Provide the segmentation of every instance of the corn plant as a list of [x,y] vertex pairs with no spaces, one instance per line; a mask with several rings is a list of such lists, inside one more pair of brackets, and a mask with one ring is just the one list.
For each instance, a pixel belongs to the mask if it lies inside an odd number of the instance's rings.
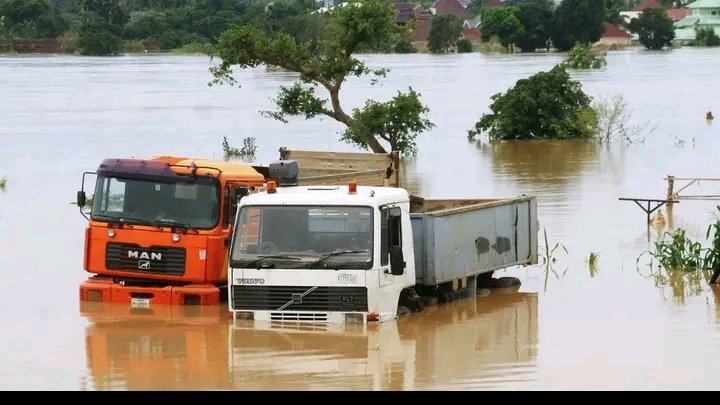
[[598,268],[599,256],[599,252],[591,252],[586,260],[591,278],[594,278],[597,274],[599,270]]

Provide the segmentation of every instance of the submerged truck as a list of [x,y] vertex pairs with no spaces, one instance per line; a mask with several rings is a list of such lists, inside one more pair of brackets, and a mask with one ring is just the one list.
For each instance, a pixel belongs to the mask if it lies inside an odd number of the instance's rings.
[[[77,204],[88,222],[85,232],[84,269],[93,275],[80,285],[80,301],[124,302],[132,307],[146,308],[152,305],[215,305],[227,299],[228,250],[237,202],[249,194],[263,189],[269,179],[286,184],[283,173],[292,172],[292,184],[344,184],[348,178],[356,179],[367,185],[398,185],[397,154],[345,153],[281,149],[279,161],[264,165],[172,156],[158,156],[147,158],[109,158],[102,161],[95,172],[84,172],[81,190],[77,194]],[[94,191],[87,195],[84,186],[88,175],[96,176]]]
[[425,305],[475,295],[479,280],[491,277],[494,270],[514,266],[537,264],[538,226],[536,197],[525,195],[511,198],[430,200],[412,196],[403,188],[359,186],[352,182],[344,185],[279,187],[270,181],[266,191],[247,196],[239,202],[230,255],[228,275],[230,290],[229,308],[236,319],[333,323],[362,323],[392,320],[400,314],[421,311]]

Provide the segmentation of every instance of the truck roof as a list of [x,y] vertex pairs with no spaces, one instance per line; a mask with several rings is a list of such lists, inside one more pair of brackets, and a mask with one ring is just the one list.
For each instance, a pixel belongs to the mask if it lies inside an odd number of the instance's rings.
[[380,187],[358,186],[356,194],[349,194],[349,186],[326,185],[328,186],[316,186],[278,187],[276,193],[269,194],[264,191],[251,194],[241,200],[241,204],[246,205],[355,205],[372,206],[390,203],[409,202],[409,195],[406,189],[390,187]]
[[[261,183],[265,182],[265,176],[254,168],[252,164],[241,162],[230,162],[200,158],[195,158],[172,156],[153,156],[144,158],[105,159],[101,165],[104,166],[111,171],[122,172],[124,166],[131,166],[143,161],[150,162],[154,162],[158,165],[164,164],[164,167],[154,167],[156,174],[162,174],[163,171],[171,170],[176,173],[182,173],[189,172],[189,168],[193,163],[198,167],[197,172],[198,175],[210,175],[217,176],[218,170],[222,173],[222,177],[228,180],[238,180]],[[133,166],[132,172],[138,171]],[[149,167],[145,170],[154,170]]]

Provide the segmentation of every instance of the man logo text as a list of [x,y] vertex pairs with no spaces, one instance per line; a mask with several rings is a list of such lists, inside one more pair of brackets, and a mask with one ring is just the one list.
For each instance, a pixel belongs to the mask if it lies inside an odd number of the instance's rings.
[[141,259],[148,260],[161,261],[162,259],[162,254],[160,253],[150,252],[151,253],[145,252],[140,252],[136,250],[129,250],[128,253],[128,258]]

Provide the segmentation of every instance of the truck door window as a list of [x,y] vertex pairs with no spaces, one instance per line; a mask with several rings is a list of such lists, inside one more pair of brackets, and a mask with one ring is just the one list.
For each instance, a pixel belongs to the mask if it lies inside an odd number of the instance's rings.
[[391,246],[399,246],[402,244],[401,223],[401,212],[399,208],[396,207],[392,208],[383,208],[381,211],[381,265],[389,265],[389,254]]
[[223,210],[223,229],[228,229],[232,223],[233,213],[233,208],[236,207],[237,202],[235,197],[235,193],[236,187],[226,186],[224,187]]

